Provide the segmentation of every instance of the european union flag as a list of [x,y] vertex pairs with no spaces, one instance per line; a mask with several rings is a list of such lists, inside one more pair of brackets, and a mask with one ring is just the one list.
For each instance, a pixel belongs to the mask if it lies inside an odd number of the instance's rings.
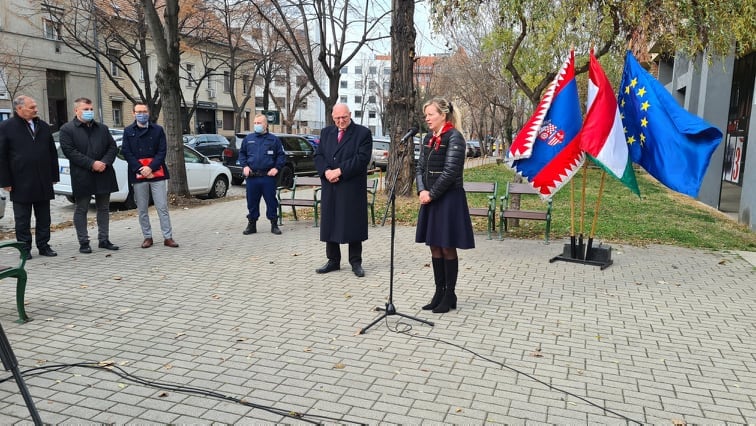
[[722,138],[722,132],[702,119],[688,112],[682,108],[658,80],[641,67],[630,51],[627,51],[622,80],[619,90],[618,101],[630,154],[632,161],[640,165],[649,173],[669,188],[696,198],[711,157]]

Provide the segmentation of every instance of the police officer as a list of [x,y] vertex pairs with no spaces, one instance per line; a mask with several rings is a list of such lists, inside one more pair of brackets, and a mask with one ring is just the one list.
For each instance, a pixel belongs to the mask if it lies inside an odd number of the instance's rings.
[[270,220],[272,233],[278,235],[282,234],[277,224],[277,216],[278,202],[276,196],[276,176],[285,163],[285,154],[280,139],[266,130],[268,126],[266,116],[259,114],[254,117],[254,132],[247,135],[243,140],[239,151],[238,160],[239,164],[244,166],[243,174],[246,178],[246,190],[248,214],[248,225],[242,234],[247,235],[257,233],[256,222],[260,215],[259,205],[261,196],[265,199],[266,207],[266,217]]

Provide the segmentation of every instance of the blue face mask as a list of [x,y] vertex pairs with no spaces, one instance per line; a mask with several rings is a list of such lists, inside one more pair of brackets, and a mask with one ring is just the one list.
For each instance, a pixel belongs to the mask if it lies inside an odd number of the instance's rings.
[[137,113],[136,115],[135,113],[135,118],[138,124],[143,125],[147,124],[149,120],[149,113]]
[[261,124],[254,124],[254,132],[257,133],[263,133],[264,131],[264,126]]
[[86,122],[92,121],[94,118],[94,111],[92,110],[87,110],[82,112],[82,120]]

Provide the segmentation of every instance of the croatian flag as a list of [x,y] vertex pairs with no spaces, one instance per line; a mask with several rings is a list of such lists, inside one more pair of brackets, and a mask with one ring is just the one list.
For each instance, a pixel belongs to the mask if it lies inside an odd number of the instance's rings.
[[508,153],[508,158],[513,169],[530,183],[540,194],[543,199],[550,199],[579,170],[584,161],[585,156],[579,145],[578,135],[582,124],[582,117],[577,86],[574,76],[574,53],[572,50],[569,57],[545,92],[533,115],[523,127],[513,142]]
[[638,196],[640,194],[630,157],[617,101],[609,80],[591,50],[590,55],[587,112],[580,136],[580,146],[596,164],[620,181]]

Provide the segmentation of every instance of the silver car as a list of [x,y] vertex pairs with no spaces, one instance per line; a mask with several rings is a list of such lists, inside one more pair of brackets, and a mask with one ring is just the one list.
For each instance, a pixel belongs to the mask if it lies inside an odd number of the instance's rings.
[[388,165],[389,157],[389,153],[391,145],[389,138],[381,137],[374,137],[373,142],[372,157],[368,169],[371,170],[377,167],[384,171],[385,171]]

